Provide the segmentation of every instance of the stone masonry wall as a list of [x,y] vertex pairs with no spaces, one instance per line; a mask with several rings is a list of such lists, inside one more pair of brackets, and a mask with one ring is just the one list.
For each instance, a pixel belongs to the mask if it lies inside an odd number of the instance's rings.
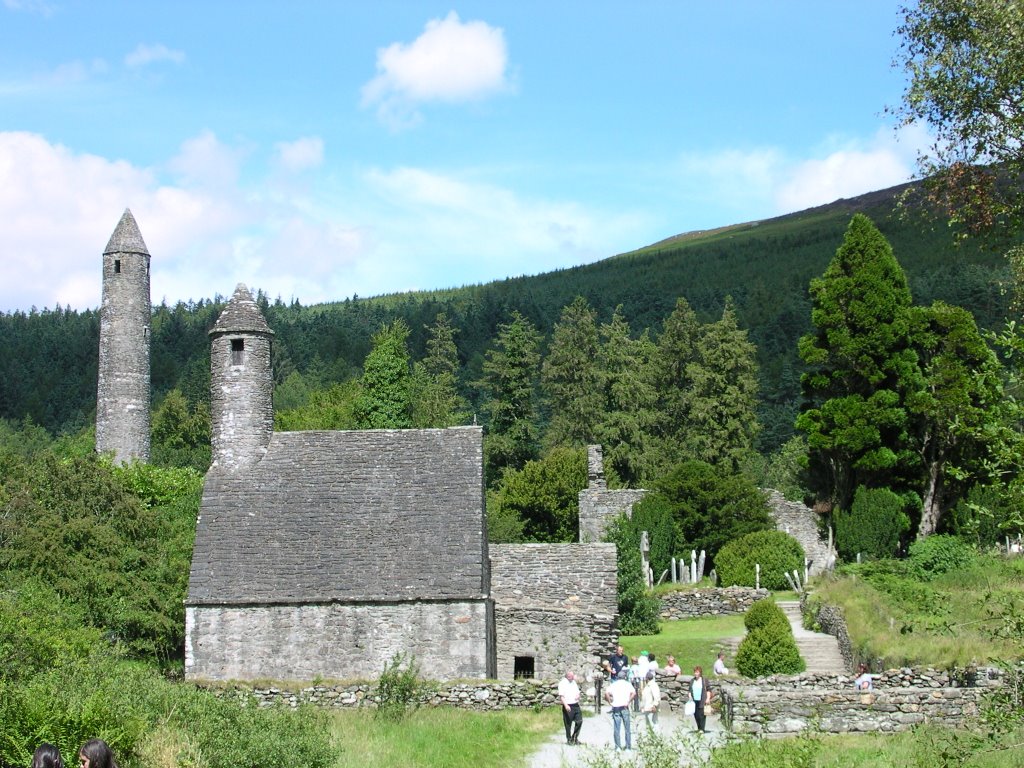
[[398,653],[414,653],[424,678],[437,680],[493,677],[489,653],[491,610],[490,601],[280,605],[248,607],[212,606],[190,606],[186,608],[185,673],[191,679],[222,680],[252,680],[375,679],[385,663]]
[[579,492],[579,519],[580,543],[601,542],[608,524],[621,513],[631,514],[633,506],[643,498],[647,491],[640,489],[629,489],[609,490],[605,488],[589,488]]
[[617,607],[616,551],[614,544],[496,544],[490,546],[491,594],[495,604],[495,622],[497,675],[498,679],[512,679],[516,657],[533,657],[535,678],[556,680],[569,668],[582,672],[592,670],[616,643]]
[[803,503],[787,501],[778,491],[767,489],[769,503],[778,530],[788,533],[802,545],[806,556],[811,562],[809,571],[812,576],[832,570],[836,557],[834,549],[830,552],[827,541],[821,539],[818,528],[818,515]]
[[[214,467],[234,471],[259,461],[265,453],[273,430],[273,417],[271,365],[271,338],[269,334],[233,334],[219,334],[211,341],[211,442]],[[240,356],[242,363],[236,364],[237,356],[233,355],[231,345],[233,340],[245,344]]]
[[768,597],[771,593],[766,589],[756,589],[749,587],[732,586],[723,588],[672,591],[660,595],[661,608],[660,613],[661,620],[674,620],[706,616],[745,613],[754,602]]

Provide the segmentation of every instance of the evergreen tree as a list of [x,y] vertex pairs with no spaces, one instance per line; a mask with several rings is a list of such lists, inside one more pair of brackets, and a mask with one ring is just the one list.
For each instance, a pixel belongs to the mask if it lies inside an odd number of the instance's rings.
[[562,310],[560,321],[554,327],[548,353],[543,363],[541,375],[541,386],[546,397],[550,415],[545,439],[549,446],[584,446],[594,442],[602,407],[597,358],[599,340],[595,312],[583,297],[578,297]]
[[1000,364],[981,336],[971,312],[936,301],[931,307],[916,309],[916,348],[922,369],[922,386],[907,398],[913,425],[913,438],[922,463],[923,487],[922,492],[923,510],[917,533],[919,538],[935,533],[942,517],[974,483],[991,480],[989,469],[994,466],[994,453],[1006,436],[1001,419],[1003,398]]
[[521,469],[526,462],[538,456],[538,435],[536,407],[536,392],[540,355],[539,351],[541,336],[533,324],[518,312],[513,312],[511,322],[499,325],[499,333],[486,353],[483,369],[484,378],[482,383],[486,398],[485,409],[489,416],[487,436],[485,440],[485,477],[489,486],[495,483],[506,467]]
[[409,328],[403,320],[399,319],[381,329],[373,338],[373,346],[365,361],[361,384],[361,391],[354,404],[354,415],[359,429],[382,429],[407,428],[411,426],[410,413],[410,378],[409,355],[406,342],[409,334]]
[[202,472],[209,468],[211,457],[210,439],[211,431],[209,411],[205,402],[198,404],[194,409],[190,409],[187,400],[179,390],[171,389],[153,414],[151,428],[152,462],[155,466],[174,467],[190,467]]
[[637,339],[632,338],[620,304],[615,311],[610,322],[600,327],[601,341],[597,357],[602,404],[600,408],[602,419],[596,427],[597,442],[602,443],[604,462],[612,478],[627,487],[640,487],[644,481],[652,478],[655,463],[652,433],[657,421],[657,394],[652,378],[655,347],[646,331]]
[[451,323],[446,313],[442,312],[436,316],[435,324],[427,328],[429,336],[426,343],[427,355],[414,365],[410,386],[412,415],[412,425],[417,428],[453,426],[466,423],[468,416],[468,406],[457,390],[459,366],[458,351],[454,340],[457,330]]
[[655,359],[655,385],[659,395],[658,420],[655,429],[659,475],[689,456],[686,447],[689,434],[692,404],[692,365],[697,362],[698,341],[701,331],[701,325],[694,311],[685,298],[679,298],[671,315],[665,320],[662,332],[658,338]]
[[728,296],[721,320],[704,326],[696,341],[694,359],[687,367],[687,375],[690,382],[689,405],[685,434],[680,436],[689,455],[714,465],[722,465],[736,472],[741,462],[753,451],[753,441],[758,431],[756,412],[758,390],[756,348],[748,339],[746,331],[739,328],[734,304]]
[[811,281],[813,332],[801,338],[798,351],[810,370],[802,377],[804,407],[796,426],[808,436],[811,490],[847,510],[856,487],[891,487],[899,492],[911,485],[916,459],[910,447],[905,396],[918,386],[916,356],[912,348],[909,310],[912,300],[905,276],[887,241],[868,218],[859,213],[852,218],[843,241],[822,277]]

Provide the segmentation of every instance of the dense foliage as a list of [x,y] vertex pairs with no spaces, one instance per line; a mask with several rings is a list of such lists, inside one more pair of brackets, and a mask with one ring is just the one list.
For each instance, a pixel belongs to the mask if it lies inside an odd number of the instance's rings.
[[748,632],[760,628],[773,624],[781,626],[788,626],[788,620],[783,610],[771,599],[762,599],[754,602],[744,615],[744,626]]
[[642,635],[657,634],[659,627],[660,602],[648,591],[642,568],[640,549],[640,532],[624,514],[613,521],[606,532],[605,540],[617,545],[617,590],[620,633],[626,635]]
[[838,510],[833,517],[835,528],[835,545],[840,557],[849,562],[855,561],[859,555],[865,558],[886,558],[895,556],[903,536],[910,530],[910,520],[906,512],[907,501],[887,488],[869,489],[862,486],[857,489],[850,510]]
[[760,587],[772,590],[785,590],[789,586],[784,574],[795,572],[803,573],[805,554],[802,546],[790,535],[782,531],[757,531],[728,542],[720,549],[715,558],[715,565],[719,584],[723,586],[755,586],[757,571],[755,566],[760,565]]
[[748,629],[736,653],[735,662],[738,673],[753,678],[776,674],[797,674],[804,671],[806,664],[799,654],[790,624],[780,608],[772,600],[763,600],[752,604],[744,619]]

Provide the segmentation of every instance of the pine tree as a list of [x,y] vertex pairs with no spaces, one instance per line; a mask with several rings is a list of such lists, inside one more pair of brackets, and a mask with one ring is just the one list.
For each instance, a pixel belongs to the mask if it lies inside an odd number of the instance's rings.
[[427,328],[429,337],[426,343],[427,355],[414,365],[410,388],[411,393],[412,425],[417,428],[453,426],[466,423],[468,416],[468,406],[458,392],[457,387],[459,366],[458,351],[454,340],[457,330],[453,327],[445,313],[441,312],[437,315],[434,325]]
[[704,326],[696,341],[694,361],[686,367],[690,386],[687,430],[681,437],[689,455],[713,465],[720,465],[735,471],[753,449],[753,441],[759,429],[756,413],[758,386],[756,356],[756,347],[748,340],[746,330],[739,328],[735,308],[731,298],[727,297],[722,317],[719,321]]
[[482,387],[486,395],[485,410],[489,415],[487,434],[485,441],[485,474],[489,487],[497,480],[506,467],[521,469],[526,462],[538,457],[538,435],[536,405],[536,392],[540,355],[539,351],[541,336],[533,324],[518,312],[513,312],[511,322],[499,325],[499,332],[485,356]]
[[554,327],[548,353],[542,365],[541,386],[546,397],[550,415],[545,440],[549,447],[557,446],[576,447],[593,443],[600,418],[602,405],[597,365],[598,335],[595,312],[583,297],[578,297],[562,310],[560,321]]
[[620,304],[616,309],[610,322],[601,326],[601,342],[598,352],[598,369],[603,402],[600,409],[602,418],[596,429],[598,442],[602,443],[604,460],[610,475],[626,487],[639,487],[653,476],[654,458],[653,430],[657,420],[657,394],[652,379],[655,347],[646,331],[637,339],[632,338]]
[[361,384],[361,391],[354,405],[354,413],[359,429],[407,428],[411,426],[410,412],[410,373],[407,343],[409,329],[403,320],[399,319],[381,329],[373,338],[373,346],[365,361]]
[[810,369],[802,378],[804,408],[796,424],[808,437],[811,485],[820,496],[847,510],[857,487],[891,487],[898,491],[907,489],[916,461],[910,447],[905,396],[917,387],[918,370],[911,340],[909,311],[911,296],[905,276],[894,256],[890,244],[867,217],[859,213],[852,218],[843,241],[822,277],[811,281],[812,322],[816,330],[800,339],[799,353]]
[[685,298],[679,298],[672,313],[665,321],[662,332],[658,338],[655,359],[655,385],[659,395],[658,420],[655,430],[658,462],[657,474],[661,474],[684,459],[693,457],[687,454],[687,442],[689,434],[692,404],[692,366],[697,360],[697,345],[701,330],[701,325],[694,311]]

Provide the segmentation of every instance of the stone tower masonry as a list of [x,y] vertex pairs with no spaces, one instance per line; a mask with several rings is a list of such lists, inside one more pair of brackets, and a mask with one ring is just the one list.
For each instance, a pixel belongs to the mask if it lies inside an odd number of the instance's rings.
[[150,255],[132,213],[126,208],[103,253],[96,429],[96,450],[100,453],[113,452],[116,464],[137,459],[148,462],[150,454],[150,335],[151,313],[150,288]]
[[239,284],[232,297],[209,333],[211,338],[211,419],[212,469],[232,472],[256,464],[265,454],[273,432],[271,349],[273,333],[245,284]]

